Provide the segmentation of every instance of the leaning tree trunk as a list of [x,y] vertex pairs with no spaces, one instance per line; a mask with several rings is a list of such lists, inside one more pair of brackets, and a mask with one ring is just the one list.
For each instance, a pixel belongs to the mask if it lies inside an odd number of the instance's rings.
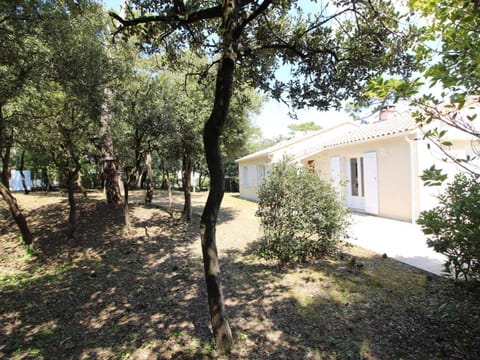
[[[30,231],[25,217],[21,211],[14,196],[13,196],[9,190],[8,162],[10,154],[11,141],[8,141],[7,136],[5,122],[2,111],[2,107],[0,103],[0,156],[2,159],[2,168],[0,182],[0,193],[8,205],[12,216],[22,235],[23,242],[27,245],[30,245],[33,241],[33,237]],[[5,154],[1,157],[3,149],[5,149]]]
[[184,206],[182,215],[187,221],[191,221],[192,215],[191,187],[192,187],[191,181],[192,173],[192,168],[193,168],[191,156],[188,150],[184,148],[184,153],[182,163],[182,178],[184,197]]
[[116,161],[114,157],[113,143],[110,125],[110,119],[111,119],[109,110],[105,100],[102,106],[102,112],[100,118],[100,139],[101,137],[102,169],[103,181],[106,194],[107,202],[111,204],[121,204],[122,200],[120,188],[120,177]]
[[28,227],[26,220],[19,207],[15,198],[4,184],[0,182],[0,192],[3,198],[7,203],[9,207],[11,213],[22,235],[23,242],[27,245],[31,244],[33,240],[33,237]]
[[145,204],[148,205],[152,203],[153,195],[153,184],[152,163],[152,156],[150,148],[149,148],[146,154],[145,162],[146,176],[145,183],[146,183]]
[[27,186],[25,177],[24,172],[24,164],[25,150],[23,150],[21,154],[21,158],[19,171],[21,176],[22,185],[25,194],[29,194],[29,191]]
[[224,54],[217,73],[214,104],[211,115],[205,125],[203,134],[205,153],[211,181],[209,194],[204,209],[201,220],[201,238],[204,268],[207,286],[208,302],[211,317],[212,327],[218,350],[222,352],[230,349],[233,342],[231,330],[226,315],[223,295],[221,287],[220,273],[216,243],[216,225],[225,187],[224,180],[224,165],[220,145],[220,139],[229,109],[233,85],[233,77],[238,46],[238,35],[234,35],[238,14],[237,0],[225,0],[223,7],[223,19],[222,26],[223,30]]

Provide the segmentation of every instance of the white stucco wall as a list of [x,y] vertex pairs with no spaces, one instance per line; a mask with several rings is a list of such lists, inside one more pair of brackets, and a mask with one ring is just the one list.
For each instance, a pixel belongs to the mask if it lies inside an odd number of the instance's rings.
[[[442,169],[443,173],[448,175],[447,181],[441,186],[430,187],[424,186],[423,181],[419,179],[419,211],[429,210],[438,204],[437,198],[443,191],[448,183],[452,181],[456,173],[462,170],[459,166],[450,161],[445,162],[444,160],[446,157],[436,146],[429,141],[425,140],[418,142],[419,152],[418,160],[419,176],[422,175],[423,171],[433,165],[437,168]],[[461,158],[465,158],[466,155],[472,152],[471,146],[471,142],[463,140],[464,141],[452,141],[453,145],[448,150],[449,153]]]
[[379,216],[397,219],[401,220],[410,221],[412,216],[411,197],[411,173],[410,152],[409,143],[402,136],[382,140],[372,141],[342,146],[342,147],[326,150],[308,159],[303,159],[302,164],[306,165],[309,160],[315,160],[315,168],[323,179],[330,180],[330,159],[335,156],[339,156],[341,160],[341,178],[343,182],[341,198],[346,202],[348,182],[347,169],[349,165],[349,159],[355,157],[361,157],[365,153],[372,152],[376,152],[377,156],[378,180],[378,204]]
[[258,191],[262,183],[264,178],[268,173],[268,162],[269,160],[267,156],[259,158],[238,162],[239,170],[239,179],[240,197],[250,200],[258,200]]

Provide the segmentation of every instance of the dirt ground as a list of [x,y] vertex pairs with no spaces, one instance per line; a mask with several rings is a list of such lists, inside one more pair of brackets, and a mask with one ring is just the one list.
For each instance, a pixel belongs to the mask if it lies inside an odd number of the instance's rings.
[[[226,194],[217,229],[217,236],[226,305],[236,344],[229,355],[216,355],[211,337],[199,237],[199,218],[206,193],[193,193],[194,219],[190,224],[182,221],[177,212],[170,216],[168,199],[165,193],[156,193],[153,207],[142,205],[142,192],[133,192],[131,211],[133,227],[131,235],[123,235],[123,209],[107,205],[100,194],[93,191],[86,200],[80,197],[79,231],[75,241],[66,237],[67,201],[62,194],[16,194],[36,237],[33,255],[20,246],[18,231],[11,220],[5,203],[0,201],[0,358],[19,359],[198,359],[218,358],[245,359],[480,359],[480,300],[478,288],[468,289],[366,250],[346,245],[335,258],[287,266],[261,260],[255,254],[259,230],[255,204],[238,198],[235,194]],[[182,209],[182,194],[175,194],[173,208]]]

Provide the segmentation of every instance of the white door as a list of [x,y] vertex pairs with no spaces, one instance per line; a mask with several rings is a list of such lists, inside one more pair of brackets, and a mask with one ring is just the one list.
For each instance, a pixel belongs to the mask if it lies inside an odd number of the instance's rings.
[[341,180],[341,168],[340,157],[336,156],[331,158],[331,165],[330,169],[331,171],[330,178],[331,176],[332,185],[339,195],[341,198],[341,188],[340,184]]
[[347,204],[348,207],[361,211],[365,211],[365,200],[364,193],[365,195],[364,182],[364,166],[363,157],[355,157],[348,159],[347,167],[348,179]]
[[377,156],[376,152],[371,152],[363,154],[364,162],[364,166],[365,172],[364,176],[365,186],[365,212],[377,215],[379,211],[378,198],[378,179],[377,160]]

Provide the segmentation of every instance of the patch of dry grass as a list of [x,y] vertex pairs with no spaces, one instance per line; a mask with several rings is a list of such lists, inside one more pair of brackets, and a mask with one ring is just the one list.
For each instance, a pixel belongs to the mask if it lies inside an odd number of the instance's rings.
[[[0,358],[73,359],[200,359],[218,357],[211,340],[202,265],[199,253],[198,218],[187,224],[156,207],[132,206],[133,233],[128,237],[122,236],[122,210],[104,204],[99,197],[80,201],[80,233],[75,241],[65,237],[66,201],[62,196],[31,195],[19,197],[37,237],[37,255],[29,258],[20,244],[14,224],[4,215],[0,220]],[[235,346],[228,359],[456,359],[480,359],[479,294],[477,289],[466,290],[442,279],[360,248],[346,246],[336,258],[283,267],[254,257],[254,242],[238,244],[238,231],[223,228],[221,264],[227,308],[235,338]],[[237,226],[235,218],[240,212],[241,200],[235,199],[236,210],[230,213],[227,226]],[[3,216],[6,211],[1,203],[0,211]]]

